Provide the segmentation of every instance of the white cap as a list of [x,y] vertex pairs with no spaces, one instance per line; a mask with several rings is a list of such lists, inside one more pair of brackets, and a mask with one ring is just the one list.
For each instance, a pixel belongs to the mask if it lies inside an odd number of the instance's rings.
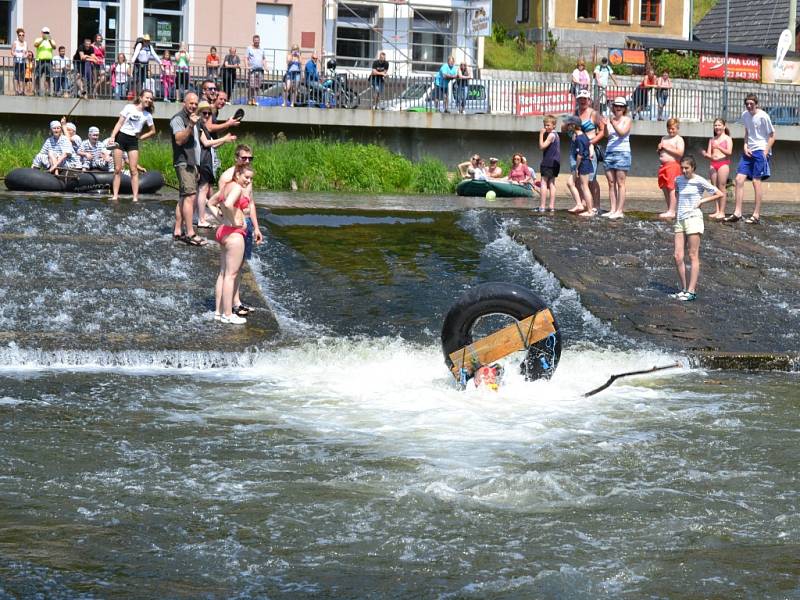
[[41,31],[43,33],[50,33],[50,31],[49,27],[45,26],[44,26]]
[[584,90],[581,90],[577,93],[576,98],[584,98],[591,99],[591,96],[588,90],[582,89]]

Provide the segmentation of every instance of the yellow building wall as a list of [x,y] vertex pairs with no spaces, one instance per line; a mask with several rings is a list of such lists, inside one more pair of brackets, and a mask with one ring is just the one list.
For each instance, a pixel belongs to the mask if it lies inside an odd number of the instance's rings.
[[516,23],[517,11],[517,4],[516,0],[502,0],[493,2],[492,11],[492,16],[493,22],[497,22],[501,24],[508,30],[525,30],[533,28],[539,28],[540,24],[541,8],[541,0],[530,0],[530,17],[528,22],[522,23]]
[[[665,12],[662,18],[662,26],[641,25],[639,21],[641,8],[640,0],[629,0],[630,24],[610,24],[608,18],[609,0],[595,0],[599,3],[598,22],[577,21],[577,0],[555,0],[555,27],[576,30],[584,30],[588,32],[609,32],[653,36],[682,37],[684,1],[662,1],[662,8]],[[587,42],[592,39],[587,36]]]

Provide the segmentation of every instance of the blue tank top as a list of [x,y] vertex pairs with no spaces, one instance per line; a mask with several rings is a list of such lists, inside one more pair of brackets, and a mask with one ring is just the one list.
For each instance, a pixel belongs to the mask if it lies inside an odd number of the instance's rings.
[[551,135],[555,136],[554,140],[551,143],[544,151],[542,160],[539,167],[551,167],[556,164],[560,164],[560,139],[557,133],[553,132]]

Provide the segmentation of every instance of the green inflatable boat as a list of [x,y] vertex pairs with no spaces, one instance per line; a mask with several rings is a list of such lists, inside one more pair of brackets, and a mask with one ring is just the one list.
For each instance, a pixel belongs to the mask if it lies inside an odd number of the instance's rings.
[[484,197],[489,190],[494,191],[498,197],[533,197],[533,193],[531,189],[523,186],[502,181],[494,181],[465,179],[457,185],[457,194],[460,196],[467,196]]

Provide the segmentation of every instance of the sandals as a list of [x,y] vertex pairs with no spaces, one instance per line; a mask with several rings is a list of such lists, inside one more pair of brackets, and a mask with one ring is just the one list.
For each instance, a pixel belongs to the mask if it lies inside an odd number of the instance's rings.
[[191,237],[186,237],[185,235],[183,240],[187,245],[199,247],[204,246],[208,243],[206,239],[196,234]]
[[743,221],[747,224],[760,224],[760,218],[753,215],[752,215]]
[[734,223],[739,221],[743,218],[741,216],[734,213],[725,217],[722,222],[730,223]]
[[178,242],[184,242],[186,238],[185,237],[183,234],[173,234],[173,241]]
[[252,309],[244,304],[241,304],[233,307],[232,312],[237,315],[241,317],[245,317],[245,316],[249,315]]

